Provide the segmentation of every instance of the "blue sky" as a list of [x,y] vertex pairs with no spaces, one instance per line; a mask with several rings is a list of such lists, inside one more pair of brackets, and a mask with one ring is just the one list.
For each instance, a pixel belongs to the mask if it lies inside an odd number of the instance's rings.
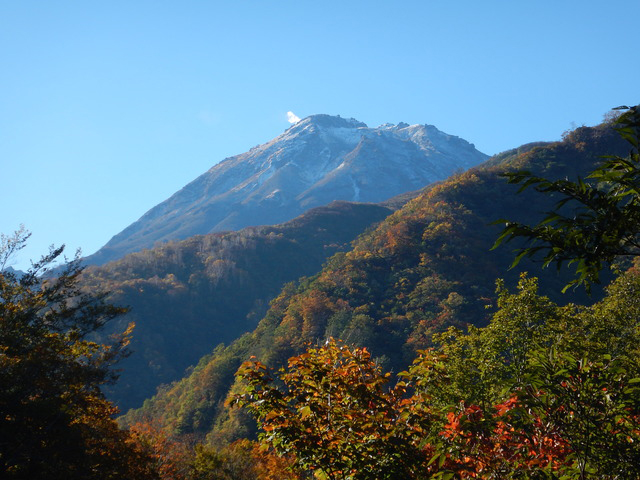
[[13,265],[22,268],[51,245],[65,243],[70,253],[80,246],[85,254],[93,253],[114,235],[217,162],[277,136],[288,127],[287,110],[301,117],[317,113],[340,114],[375,126],[388,122],[427,123],[474,143],[483,152],[492,154],[536,140],[555,140],[573,126],[597,124],[612,106],[639,103],[637,45],[638,1],[419,1],[247,1],[111,1],[107,2],[0,0],[0,232],[11,233],[22,223],[34,233],[28,247]]

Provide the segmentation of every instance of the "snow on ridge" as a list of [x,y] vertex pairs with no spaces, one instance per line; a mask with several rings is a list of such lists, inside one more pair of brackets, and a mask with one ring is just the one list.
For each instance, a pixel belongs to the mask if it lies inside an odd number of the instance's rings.
[[[312,115],[301,120],[274,139],[264,144],[253,147],[250,151],[230,158],[213,167],[209,173],[213,174],[226,172],[224,184],[229,185],[231,191],[253,191],[267,181],[280,169],[288,165],[294,169],[299,180],[308,185],[312,185],[333,172],[346,168],[345,156],[356,148],[363,138],[382,136],[410,143],[417,149],[428,156],[438,151],[446,156],[456,154],[464,164],[471,160],[473,145],[457,137],[449,135],[428,124],[386,123],[372,129],[358,120],[326,115]],[[389,151],[393,158],[397,160],[405,155]],[[248,169],[238,169],[243,162]],[[232,178],[238,179],[234,186]]]
[[360,189],[352,175],[350,177],[354,191],[353,201],[359,201],[360,197]]
[[351,128],[339,127],[333,127],[335,128],[324,129],[320,131],[321,137],[326,140],[337,140],[346,144],[355,146],[359,143],[362,136],[366,134],[370,129],[366,127]]
[[[429,125],[384,124],[372,129],[358,120],[326,115],[315,115],[301,120],[273,139],[240,154],[226,158],[146,213],[136,222],[108,242],[108,253],[102,252],[104,259],[148,247],[160,240],[213,231],[217,228],[242,228],[256,219],[253,207],[259,209],[261,221],[277,223],[293,217],[305,209],[338,199],[361,201],[379,201],[407,190],[420,188],[430,182],[444,178],[455,169],[468,167],[487,159],[472,144],[458,137],[448,135]],[[268,198],[267,205],[280,207],[265,210],[261,202]]]

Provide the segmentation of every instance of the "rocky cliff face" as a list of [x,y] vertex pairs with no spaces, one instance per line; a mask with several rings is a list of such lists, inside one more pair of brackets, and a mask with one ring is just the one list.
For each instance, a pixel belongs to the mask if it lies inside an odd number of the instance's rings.
[[429,125],[386,124],[372,129],[357,120],[325,115],[314,115],[301,120],[275,139],[239,155],[223,160],[165,201],[153,208],[137,221],[115,236],[95,254],[87,258],[88,263],[100,264],[121,257],[127,253],[150,247],[159,241],[182,239],[194,235],[241,228],[254,225],[276,224],[290,220],[308,209],[338,200],[365,202],[379,202],[405,192],[418,189],[432,182],[444,179],[455,171],[466,169],[489,158],[467,141],[444,133]]

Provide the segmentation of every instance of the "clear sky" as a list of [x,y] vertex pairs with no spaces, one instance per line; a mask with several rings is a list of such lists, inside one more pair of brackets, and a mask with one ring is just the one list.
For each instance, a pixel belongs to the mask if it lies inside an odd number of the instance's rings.
[[353,117],[373,127],[388,122],[427,123],[474,143],[483,153],[492,154],[536,140],[555,140],[573,126],[597,124],[612,106],[640,103],[640,63],[637,56],[640,1],[498,0],[333,1],[197,0],[56,1],[0,0],[0,232],[11,233],[22,223],[34,233],[29,246],[13,265],[21,269],[51,245],[65,243],[70,253],[79,247],[89,255],[128,225],[223,158],[243,152],[280,134],[288,127],[288,110],[300,117],[321,113]]

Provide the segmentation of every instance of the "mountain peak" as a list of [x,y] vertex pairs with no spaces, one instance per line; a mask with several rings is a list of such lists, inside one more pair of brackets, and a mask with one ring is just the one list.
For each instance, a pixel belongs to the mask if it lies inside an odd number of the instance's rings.
[[323,128],[367,128],[366,124],[353,118],[344,118],[338,115],[334,116],[326,114],[316,114],[307,117],[296,123],[293,127],[313,125]]
[[377,126],[377,130],[400,130],[409,127],[421,127],[421,125],[410,125],[404,122],[399,122],[398,124],[388,123],[383,124],[378,127]]
[[448,135],[429,125],[387,124],[383,127],[371,128],[356,119],[317,113],[302,119],[276,138],[249,151],[223,160],[168,199],[152,209],[136,222],[117,235],[96,254],[89,259],[91,263],[103,263],[126,253],[150,247],[159,241],[182,239],[194,235],[288,221],[310,208],[327,204],[335,200],[366,202],[380,202],[405,192],[419,189],[434,181],[442,180],[457,170],[469,168],[489,158],[463,139]]

